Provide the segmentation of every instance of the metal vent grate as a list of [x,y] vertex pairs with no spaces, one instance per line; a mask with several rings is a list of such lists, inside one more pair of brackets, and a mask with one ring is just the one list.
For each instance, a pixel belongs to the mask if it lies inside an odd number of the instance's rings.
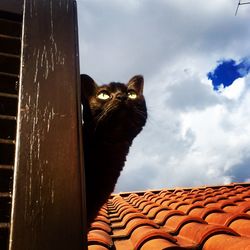
[[3,250],[8,249],[10,223],[11,209],[11,201],[13,185],[13,174],[15,151],[17,106],[18,104],[18,85],[20,65],[21,43],[22,16],[1,11],[0,12],[0,249]]

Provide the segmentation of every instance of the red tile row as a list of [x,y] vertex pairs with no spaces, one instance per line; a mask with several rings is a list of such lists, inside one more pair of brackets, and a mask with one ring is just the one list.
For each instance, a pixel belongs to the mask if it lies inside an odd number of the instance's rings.
[[112,232],[110,225],[110,222],[106,205],[104,205],[99,212],[99,213],[95,220],[91,225],[91,228],[88,234],[88,249],[91,250],[104,250],[111,249],[113,246],[113,241],[111,236]]
[[[106,249],[130,250],[177,249],[247,249],[250,244],[250,185],[230,185],[229,186],[202,188],[190,189],[162,190],[150,192],[114,195],[101,210],[95,221],[92,225],[88,237],[89,250]],[[223,241],[223,246],[217,247],[218,240]],[[244,247],[246,248],[238,248],[237,246]]]

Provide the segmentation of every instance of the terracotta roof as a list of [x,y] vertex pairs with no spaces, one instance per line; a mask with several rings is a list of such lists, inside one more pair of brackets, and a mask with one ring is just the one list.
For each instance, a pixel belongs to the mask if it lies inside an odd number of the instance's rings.
[[153,190],[142,192],[134,192],[122,193],[113,195],[101,209],[90,229],[88,236],[88,242],[89,250],[105,250],[109,249],[116,250],[140,250],[183,249],[226,250],[250,250],[250,183],[220,186],[193,188]]

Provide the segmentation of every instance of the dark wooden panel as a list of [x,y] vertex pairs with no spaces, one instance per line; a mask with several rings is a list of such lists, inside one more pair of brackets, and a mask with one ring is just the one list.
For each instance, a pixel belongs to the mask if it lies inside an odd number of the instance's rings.
[[27,250],[84,249],[85,238],[84,223],[83,180],[82,176],[83,171],[81,143],[80,100],[79,62],[78,53],[76,9],[76,3],[72,0],[62,0],[58,1],[46,0],[26,0],[25,6],[23,47],[21,77],[20,82],[15,166],[14,171],[14,187],[10,244],[10,250]]
[[22,13],[23,3],[25,1],[21,0],[1,0],[0,3],[0,10],[11,12],[15,13],[20,14]]
[[[22,21],[22,14],[12,13],[0,10],[0,249],[5,250],[9,249],[9,240],[11,216],[13,184],[13,169],[15,154],[16,124],[18,97],[17,93],[20,68],[21,41]],[[12,3],[15,2],[11,0],[7,3]],[[0,3],[2,5],[4,1]]]

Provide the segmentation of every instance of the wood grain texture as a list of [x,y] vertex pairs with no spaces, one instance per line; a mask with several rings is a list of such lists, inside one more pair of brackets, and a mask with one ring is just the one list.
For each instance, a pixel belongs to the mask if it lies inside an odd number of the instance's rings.
[[23,33],[21,71],[20,79],[16,152],[14,172],[14,187],[10,242],[10,250],[17,250],[84,249],[84,230],[83,173],[81,142],[79,65],[78,52],[76,12],[76,2],[72,0],[60,0],[56,1],[48,0],[26,0],[24,7],[24,29]]

